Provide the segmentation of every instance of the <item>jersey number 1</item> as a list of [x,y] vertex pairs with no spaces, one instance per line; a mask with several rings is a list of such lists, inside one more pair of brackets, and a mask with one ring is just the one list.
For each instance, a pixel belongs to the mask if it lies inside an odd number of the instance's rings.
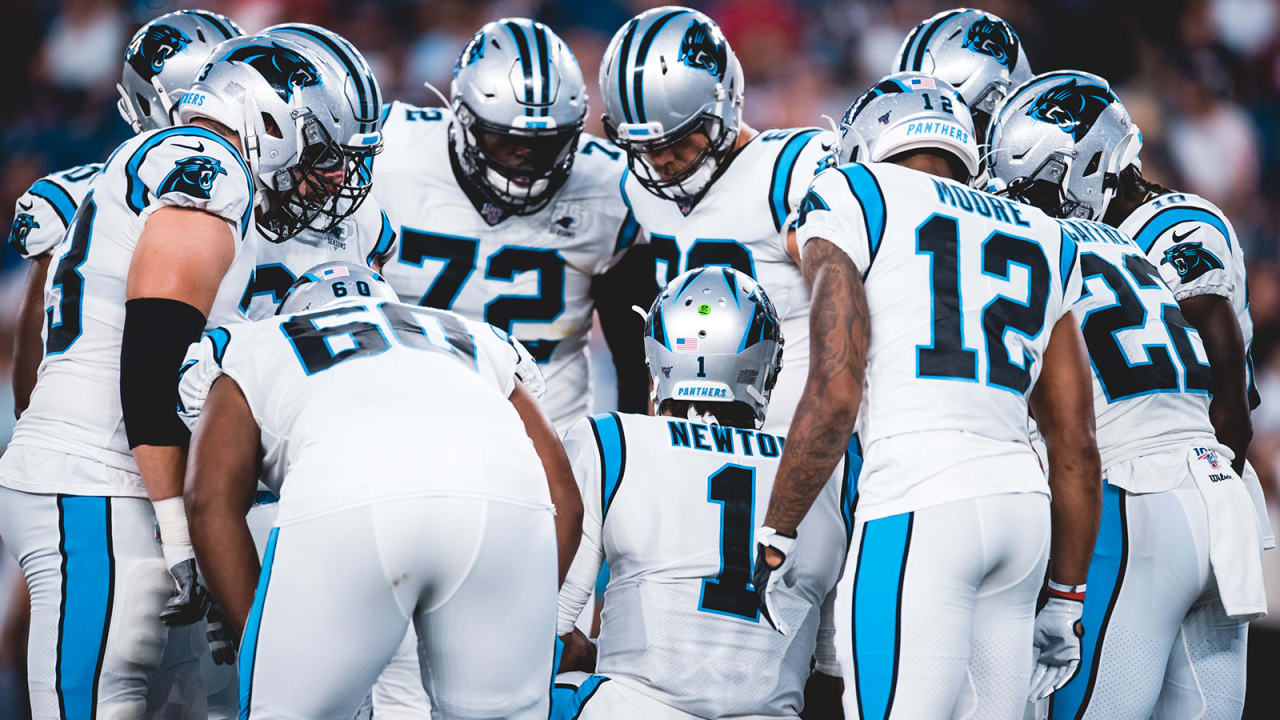
[[728,463],[708,478],[708,502],[721,505],[720,572],[712,579],[703,579],[699,610],[739,617],[753,621],[758,621],[758,599],[752,584],[752,564],[755,493],[755,469]]

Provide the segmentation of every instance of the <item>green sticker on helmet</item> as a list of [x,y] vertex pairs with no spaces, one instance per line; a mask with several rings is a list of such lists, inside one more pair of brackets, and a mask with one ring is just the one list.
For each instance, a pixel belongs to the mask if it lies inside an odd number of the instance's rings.
[[703,304],[698,307],[698,313],[703,316],[707,315],[711,312],[711,308],[709,304]]

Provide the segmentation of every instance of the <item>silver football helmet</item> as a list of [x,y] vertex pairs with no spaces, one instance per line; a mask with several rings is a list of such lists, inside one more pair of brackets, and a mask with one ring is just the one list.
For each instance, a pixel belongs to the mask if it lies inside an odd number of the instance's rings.
[[289,289],[277,310],[277,315],[288,315],[311,310],[318,310],[327,306],[355,302],[367,302],[398,301],[398,296],[388,283],[379,275],[364,265],[341,261],[335,261],[314,266],[299,277]]
[[986,161],[994,185],[1004,193],[1038,207],[1053,216],[1100,220],[1116,191],[1120,172],[1136,161],[1142,142],[1141,133],[1105,79],[1079,70],[1044,73],[1017,88],[998,111],[990,127],[990,148]]
[[452,120],[450,138],[451,150],[462,171],[491,204],[516,214],[531,214],[543,208],[569,176],[587,111],[587,92],[577,60],[564,42],[544,24],[521,18],[508,18],[486,24],[471,38],[456,61],[451,89]]
[[222,41],[243,35],[241,28],[228,18],[220,14],[203,10],[181,10],[159,16],[141,27],[133,37],[126,50],[121,81],[116,85],[120,98],[116,105],[122,117],[136,133],[173,125],[170,113],[183,91],[193,83],[216,45]]
[[980,163],[969,109],[955,89],[944,81],[924,73],[904,72],[886,76],[865,92],[848,108],[841,122],[837,156],[838,162],[879,162],[910,150],[933,149],[945,151],[956,157],[970,177],[978,174]]
[[772,390],[781,367],[783,342],[778,313],[762,287],[747,275],[727,267],[712,266],[692,269],[676,277],[656,298],[646,318],[645,345],[647,363],[654,380],[654,400],[660,412],[666,400],[712,403],[742,402],[752,409],[758,424],[764,420]]
[[915,27],[900,48],[891,70],[899,72],[909,71],[929,73],[946,81],[956,89],[969,105],[980,143],[984,141],[988,123],[1001,102],[1013,88],[1030,79],[1033,74],[1017,34],[1009,24],[993,14],[979,10],[960,8],[938,13]]
[[257,215],[258,228],[269,241],[280,242],[308,227],[318,232],[328,232],[342,220],[329,211],[347,183],[347,169],[342,144],[374,146],[381,138],[376,129],[367,133],[354,132],[339,119],[348,109],[347,76],[338,76],[308,48],[280,34],[240,37],[218,44],[194,85],[182,96],[175,110],[178,121],[185,124],[202,117],[215,121],[238,133],[243,155],[264,196]]
[[285,37],[309,49],[311,55],[329,66],[330,77],[339,78],[347,104],[339,108],[331,108],[336,114],[334,119],[340,134],[334,138],[342,148],[345,164],[342,182],[338,183],[330,206],[321,211],[325,222],[336,218],[339,222],[354,213],[372,190],[373,158],[384,149],[379,127],[379,118],[382,102],[379,85],[372,71],[362,55],[352,44],[340,35],[322,27],[301,23],[286,23],[267,28],[262,34]]
[[[625,151],[637,180],[654,195],[678,202],[682,208],[692,208],[726,165],[740,130],[744,88],[743,69],[719,27],[705,14],[686,8],[670,6],[648,10],[629,21],[612,38],[601,63],[599,82],[605,107],[603,122],[609,138]],[[667,152],[678,146],[697,148],[696,154]],[[691,141],[695,133],[703,137]],[[690,147],[685,140],[698,143]]]

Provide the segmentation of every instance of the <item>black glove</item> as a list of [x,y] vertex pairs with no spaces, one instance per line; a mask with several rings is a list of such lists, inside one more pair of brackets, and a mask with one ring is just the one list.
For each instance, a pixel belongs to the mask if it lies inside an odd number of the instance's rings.
[[169,598],[159,617],[166,626],[184,626],[192,624],[205,617],[208,611],[211,601],[209,593],[199,582],[196,565],[196,561],[192,558],[179,562],[168,569],[177,586],[177,593]]
[[206,635],[214,662],[218,665],[233,665],[236,659],[236,650],[235,637],[230,628],[229,621],[216,602],[210,604],[206,617]]

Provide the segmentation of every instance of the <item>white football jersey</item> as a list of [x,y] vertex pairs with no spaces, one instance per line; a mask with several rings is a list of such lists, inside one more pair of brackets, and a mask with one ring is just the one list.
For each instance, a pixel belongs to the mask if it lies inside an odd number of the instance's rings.
[[542,467],[510,398],[521,353],[503,332],[445,311],[392,302],[342,305],[214,329],[189,349],[179,384],[180,414],[193,430],[213,382],[225,373],[241,390],[260,429],[263,457],[262,482],[280,498],[278,525],[377,501],[409,496],[462,495],[542,506],[551,503],[546,481],[529,484],[525,467]]
[[[1063,232],[1078,245],[1083,286],[1082,296],[1073,308],[1087,345],[1093,371],[1097,440],[1103,468],[1118,462],[1215,437],[1208,415],[1210,370],[1199,333],[1185,321],[1174,297],[1157,270],[1128,236],[1101,223],[1078,220],[1063,220]],[[1122,487],[1133,492],[1154,492],[1168,487]],[[1182,477],[1151,478],[1175,487]]]
[[702,718],[757,716],[794,717],[802,707],[804,686],[814,656],[822,606],[837,582],[850,537],[858,458],[846,456],[799,527],[797,548],[780,594],[770,596],[789,634],[777,633],[759,613],[757,596],[751,582],[755,547],[754,534],[766,511],[785,438],[763,432],[698,423],[676,418],[610,413],[581,419],[563,441],[580,488],[585,509],[582,541],[561,592],[558,634],[568,632],[590,596],[602,561],[608,561],[611,573],[605,595],[596,672],[636,688],[670,706]]
[[372,197],[368,197],[352,215],[343,221],[331,232],[321,233],[308,229],[281,243],[274,243],[259,237],[256,267],[240,299],[239,306],[249,319],[261,319],[274,315],[288,290],[299,276],[319,264],[337,261],[345,261],[370,266],[380,265],[392,256],[395,247],[396,235],[387,217]]
[[36,181],[16,202],[15,214],[8,241],[11,247],[25,259],[34,259],[49,253],[60,243],[78,208],[89,190],[91,182],[103,168],[101,162],[74,167],[67,170],[50,174]]
[[449,146],[449,118],[441,108],[419,108],[397,102],[384,108],[384,149],[375,166],[374,192],[399,235],[399,253],[383,267],[383,274],[404,302],[452,310],[503,329],[522,342],[539,362],[547,383],[546,412],[561,431],[591,411],[591,394],[587,345],[594,304],[590,294],[592,278],[610,269],[639,236],[639,229],[619,190],[625,163],[622,153],[608,142],[583,134],[569,178],[546,207],[533,215],[502,217],[496,208],[470,196],[460,182]]
[[629,171],[623,189],[639,223],[646,230],[655,256],[658,287],[665,287],[672,279],[690,268],[709,265],[728,265],[753,277],[761,284],[777,309],[782,322],[784,345],[782,368],[770,402],[769,411],[763,429],[775,433],[786,433],[808,373],[808,288],[799,269],[785,250],[785,236],[807,187],[832,146],[831,134],[814,128],[764,130],[745,145],[686,216],[678,203],[650,194]]
[[[128,445],[119,395],[121,343],[125,316],[126,283],[134,250],[151,212],[169,206],[202,210],[225,220],[235,235],[235,258],[221,282],[207,323],[210,327],[245,319],[237,305],[252,268],[256,252],[251,231],[255,184],[246,165],[231,143],[203,127],[181,126],[139,134],[116,149],[92,184],[56,253],[45,284],[46,324],[43,333],[45,351],[29,406],[18,423],[4,460],[0,460],[0,483],[18,490],[106,496],[147,497]],[[58,473],[33,473],[30,469],[41,465],[33,456],[61,461]],[[17,449],[27,454],[25,460],[12,456]]]
[[[1140,206],[1120,224],[1119,229],[1130,236],[1156,267],[1179,301],[1202,294],[1220,295],[1230,301],[1237,317],[1247,354],[1252,345],[1253,325],[1249,311],[1246,266],[1243,248],[1231,224],[1219,208],[1203,198],[1189,193],[1166,193]],[[1246,354],[1251,408],[1261,403],[1254,380],[1253,359]]]
[[819,236],[846,252],[863,274],[871,327],[863,401],[856,424],[864,453],[858,512],[872,519],[963,499],[1007,492],[1047,492],[1047,482],[1028,438],[1028,396],[1041,371],[1041,359],[1054,326],[1081,294],[1081,278],[1076,244],[1058,221],[1035,209],[948,180],[887,163],[845,165],[825,170],[815,179],[801,207],[797,228],[799,244]]

